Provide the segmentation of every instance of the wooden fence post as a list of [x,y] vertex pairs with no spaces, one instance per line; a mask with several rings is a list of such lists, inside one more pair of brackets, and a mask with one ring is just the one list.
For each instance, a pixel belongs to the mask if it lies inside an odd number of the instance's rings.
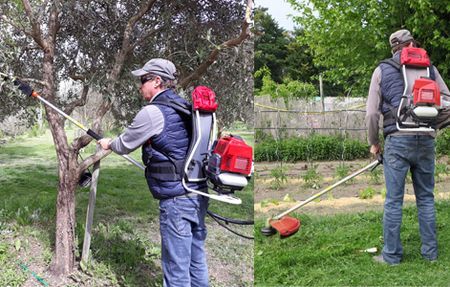
[[323,89],[322,74],[320,74],[319,77],[319,90],[321,99],[322,107],[322,112],[326,111],[325,110],[324,97],[323,93]]
[[[86,268],[88,265],[90,254],[91,233],[95,206],[97,189],[98,180],[100,168],[100,161],[97,161],[93,166],[92,180],[91,183],[90,188],[89,201],[87,211],[85,230],[83,245],[81,264],[82,269]],[[101,148],[98,144],[97,146],[97,152]]]

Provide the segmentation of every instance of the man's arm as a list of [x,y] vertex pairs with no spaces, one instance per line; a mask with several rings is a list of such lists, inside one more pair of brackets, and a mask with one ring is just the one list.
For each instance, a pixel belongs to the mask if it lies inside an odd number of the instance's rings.
[[379,139],[379,121],[381,113],[380,109],[381,97],[380,85],[381,81],[381,70],[378,66],[374,71],[372,75],[368,96],[366,106],[366,115],[365,119],[368,132],[368,142],[371,146],[370,153],[376,154],[380,152]]
[[378,134],[379,128],[378,124],[380,120],[381,110],[380,112],[381,94],[380,88],[381,78],[381,70],[378,66],[373,73],[372,78],[370,82],[369,94],[367,98],[366,109],[366,125],[368,132],[368,141],[370,145],[378,145]]
[[123,133],[113,140],[107,138],[103,139],[98,142],[102,147],[104,149],[112,149],[115,153],[122,154],[128,154],[144,144],[149,139],[153,136],[157,135],[162,132],[164,125],[164,117],[159,108],[153,105],[148,105],[142,109],[136,116],[133,121]]

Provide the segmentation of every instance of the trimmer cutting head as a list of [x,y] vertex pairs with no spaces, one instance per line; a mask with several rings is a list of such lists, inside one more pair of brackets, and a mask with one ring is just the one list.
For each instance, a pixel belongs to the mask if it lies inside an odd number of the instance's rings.
[[270,226],[266,226],[262,228],[261,227],[261,231],[262,235],[266,236],[270,236],[273,235],[277,233],[277,230]]
[[279,233],[281,238],[285,238],[290,236],[296,233],[299,229],[301,225],[301,223],[299,219],[288,216],[285,216],[280,219],[268,219],[265,227],[261,229],[261,233],[266,236],[270,236],[277,233],[277,230]]

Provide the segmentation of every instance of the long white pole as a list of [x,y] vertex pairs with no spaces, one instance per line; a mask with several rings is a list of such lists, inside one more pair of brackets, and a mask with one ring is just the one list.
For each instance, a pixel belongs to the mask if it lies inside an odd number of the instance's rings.
[[282,213],[274,217],[273,219],[277,220],[290,213],[296,210],[312,201],[326,193],[330,191],[336,187],[358,175],[380,164],[380,160],[377,160],[363,168],[348,176],[344,178],[332,185],[326,188],[320,192],[312,196]]

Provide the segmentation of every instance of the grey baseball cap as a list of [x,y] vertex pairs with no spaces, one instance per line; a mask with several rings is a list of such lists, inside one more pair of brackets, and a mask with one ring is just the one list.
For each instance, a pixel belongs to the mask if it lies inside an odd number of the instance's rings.
[[389,42],[391,47],[392,48],[398,45],[409,41],[413,41],[414,39],[409,31],[405,29],[401,29],[391,34],[389,38]]
[[154,58],[149,61],[140,69],[133,71],[132,72],[133,75],[139,77],[150,73],[156,75],[160,76],[167,79],[174,80],[176,79],[176,68],[174,64],[170,61],[165,59],[159,58]]

